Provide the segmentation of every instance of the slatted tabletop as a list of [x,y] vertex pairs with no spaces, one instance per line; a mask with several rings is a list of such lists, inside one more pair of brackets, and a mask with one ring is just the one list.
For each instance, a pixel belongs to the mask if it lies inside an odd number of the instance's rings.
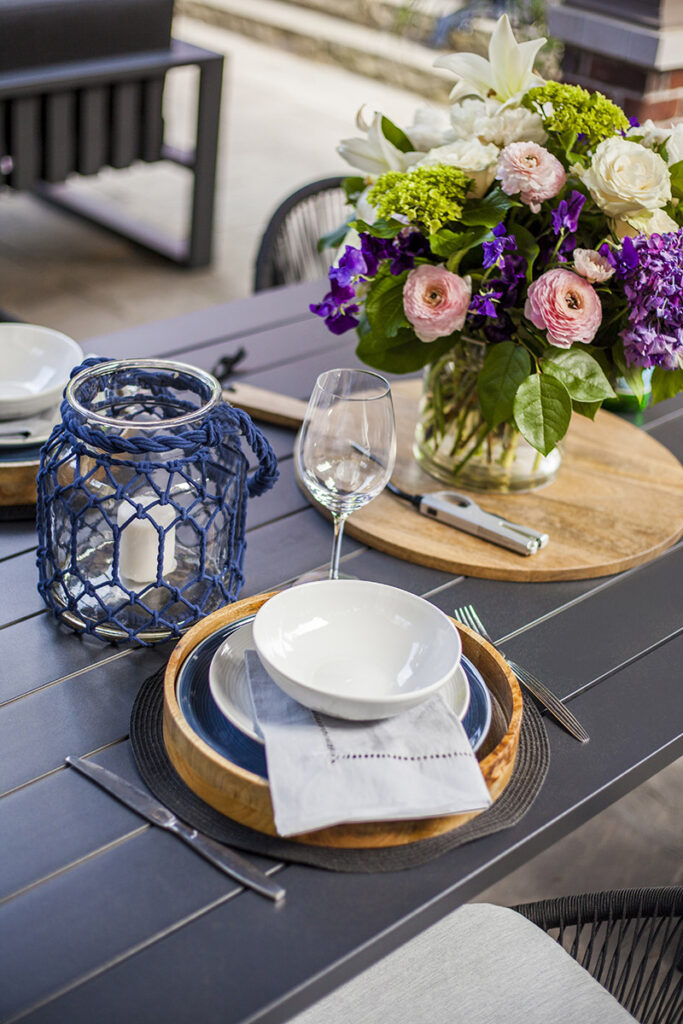
[[[131,705],[141,681],[164,662],[171,648],[129,650],[82,640],[50,620],[36,591],[35,532],[30,523],[2,523],[0,532],[0,1019],[48,1024],[164,1021],[169,1024],[283,1021],[513,870],[675,759],[683,749],[681,587],[683,542],[653,562],[614,577],[585,581],[526,584],[457,577],[402,562],[346,539],[343,557],[353,575],[392,584],[425,596],[445,612],[472,601],[509,654],[553,686],[591,733],[591,743],[580,745],[549,720],[551,770],[536,803],[518,826],[465,846],[411,871],[379,875],[339,874],[252,858],[281,879],[288,893],[281,909],[230,882],[174,838],[152,827],[62,764],[67,754],[86,756],[136,781],[127,730]],[[307,310],[322,288],[303,285],[97,339],[85,347],[102,355],[173,357],[210,370],[221,357],[247,349],[238,371],[245,381],[304,399],[319,372],[335,365],[356,365],[352,339],[334,339]],[[265,428],[281,462],[281,478],[273,491],[249,503],[245,596],[268,590],[328,560],[331,528],[298,491],[293,475],[291,431]],[[683,457],[683,402],[680,398],[646,411],[644,429]]]

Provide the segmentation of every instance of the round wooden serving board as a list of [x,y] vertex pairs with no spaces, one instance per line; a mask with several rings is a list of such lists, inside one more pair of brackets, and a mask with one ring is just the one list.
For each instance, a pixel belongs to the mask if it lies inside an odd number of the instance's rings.
[[[183,715],[176,698],[176,681],[182,664],[195,647],[206,637],[232,621],[253,614],[274,594],[270,593],[237,602],[215,612],[197,624],[178,643],[167,665],[164,682],[163,737],[170,760],[183,781],[205,802],[230,818],[263,833],[276,836],[269,786],[266,780],[237,766],[219,754],[194,732]],[[495,799],[502,793],[512,774],[518,745],[523,711],[522,698],[517,680],[499,653],[470,630],[458,624],[465,654],[479,670],[503,712],[494,716],[489,734],[479,753],[480,765],[491,796]],[[475,813],[424,819],[340,825],[296,836],[297,841],[326,847],[373,848],[402,845],[448,832],[471,820]]]
[[[645,432],[614,415],[600,410],[593,422],[576,414],[564,443],[564,459],[557,478],[547,486],[526,493],[502,494],[467,492],[487,511],[549,534],[549,544],[533,556],[523,556],[417,514],[415,508],[386,491],[348,518],[345,528],[348,535],[374,548],[408,561],[449,572],[499,580],[536,581],[591,578],[615,573],[649,561],[675,543],[683,533],[683,467],[671,452]],[[411,452],[421,386],[419,379],[392,383],[398,438],[398,457],[392,481],[411,494],[449,489],[422,471]]]

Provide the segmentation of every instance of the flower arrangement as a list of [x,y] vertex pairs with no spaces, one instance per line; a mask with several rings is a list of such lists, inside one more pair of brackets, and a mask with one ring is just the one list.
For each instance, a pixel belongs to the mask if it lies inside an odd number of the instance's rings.
[[343,140],[338,152],[364,174],[347,178],[344,187],[354,211],[345,226],[320,243],[342,247],[330,271],[330,289],[321,302],[310,307],[336,335],[356,328],[359,359],[379,370],[402,374],[428,367],[415,452],[437,476],[456,475],[474,458],[510,465],[522,437],[532,448],[536,469],[565,435],[573,412],[593,418],[603,401],[614,397],[613,384],[622,377],[636,397],[643,396],[645,370],[655,402],[683,390],[683,124],[669,129],[628,121],[621,109],[599,93],[541,79],[532,69],[542,38],[518,44],[504,15],[492,35],[488,58],[462,52],[435,61],[458,76],[449,112],[422,108],[404,131],[380,113],[357,120],[364,137]]

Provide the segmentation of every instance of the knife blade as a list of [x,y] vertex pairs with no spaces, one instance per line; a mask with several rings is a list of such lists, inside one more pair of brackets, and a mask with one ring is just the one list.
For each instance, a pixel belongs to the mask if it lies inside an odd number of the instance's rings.
[[67,756],[65,762],[87,777],[128,807],[153,824],[174,834],[216,867],[243,885],[278,903],[285,897],[285,889],[235,851],[201,833],[181,820],[171,811],[153,797],[104,767],[79,757]]
[[[385,487],[394,495],[412,503],[421,514],[525,556],[533,555],[548,544],[548,535],[534,528],[512,522],[500,516],[487,512],[468,496],[455,491],[443,491],[421,494],[409,494],[390,481]],[[307,408],[307,402],[238,381],[231,381],[223,395],[226,400],[237,405],[256,419],[295,429],[301,427]]]

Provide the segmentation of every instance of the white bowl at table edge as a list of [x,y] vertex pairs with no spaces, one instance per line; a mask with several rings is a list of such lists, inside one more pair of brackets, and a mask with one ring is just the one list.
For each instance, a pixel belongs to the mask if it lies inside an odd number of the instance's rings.
[[[460,637],[454,623],[439,609],[414,594],[383,584],[359,580],[328,580],[304,584],[279,593],[258,610],[253,625],[254,644],[264,665],[276,684],[295,700],[311,709],[349,720],[369,720],[391,716],[415,706],[434,694],[450,679],[459,665],[462,651]],[[376,652],[389,649],[395,653],[401,639],[405,650],[405,628],[395,620],[399,614],[404,622],[414,623],[413,637],[432,629],[432,642],[422,642],[417,665],[411,665],[404,656],[402,663],[380,669]],[[310,629],[302,633],[309,638],[295,653],[291,648],[291,630],[305,622],[321,618],[324,610],[328,614],[317,631]],[[327,683],[336,674],[347,686],[350,681],[338,667],[344,657],[359,692],[350,693]],[[353,615],[362,617],[346,635],[329,635],[336,627],[330,613],[337,614],[337,631],[350,625],[341,621]],[[396,681],[402,672],[407,672],[414,685],[410,689],[398,690]],[[273,647],[275,636],[282,644],[287,628],[290,647],[286,653]],[[327,647],[321,659],[322,639],[336,644],[336,653],[331,656]],[[367,694],[368,680],[381,680],[381,688]],[[371,666],[360,673],[354,667],[360,662]],[[406,653],[416,655],[414,641]],[[317,678],[325,680],[322,686],[312,683]],[[367,635],[369,621],[373,632],[371,639]],[[351,608],[348,601],[356,597],[356,604]],[[386,693],[387,683],[395,689]],[[311,657],[311,637],[315,640]],[[386,614],[393,611],[393,622]],[[352,642],[352,656],[347,657]],[[363,640],[362,650],[356,647]]]
[[[16,323],[0,323],[0,420],[27,418],[56,405],[69,378],[71,370],[83,361],[83,351],[77,342],[61,332],[40,325]],[[3,394],[3,381],[19,386],[16,392]],[[41,369],[45,385],[41,384]]]

